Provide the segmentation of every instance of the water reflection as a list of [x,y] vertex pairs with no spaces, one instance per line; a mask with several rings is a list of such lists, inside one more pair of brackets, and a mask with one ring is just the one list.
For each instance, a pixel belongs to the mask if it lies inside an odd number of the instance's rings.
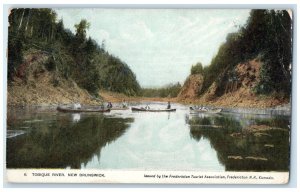
[[226,115],[218,116],[212,115],[214,116],[189,116],[185,118],[190,127],[190,133],[191,137],[198,141],[202,138],[206,138],[210,141],[211,145],[217,152],[219,161],[224,165],[227,171],[241,171],[245,170],[262,171],[285,171],[289,170],[289,118],[281,117],[267,117],[259,118],[256,116]]
[[[40,121],[26,120],[22,123],[31,127],[28,129],[26,134],[13,138],[7,139],[7,168],[63,168],[67,167],[76,168],[81,168],[81,165],[86,163],[96,154],[100,155],[102,148],[123,135],[126,130],[129,126],[128,123],[133,121],[133,119],[127,118],[106,118],[103,114],[91,115],[77,115],[67,114],[59,115],[55,112],[42,115]],[[12,125],[9,127],[12,131],[15,129],[21,124],[17,122],[17,126]],[[75,121],[77,123],[70,123]]]
[[218,161],[216,151],[211,148],[209,140],[205,139],[198,142],[195,141],[189,137],[189,130],[184,118],[185,110],[179,110],[174,113],[149,113],[141,112],[133,113],[134,117],[134,122],[125,134],[114,143],[104,148],[101,152],[100,164],[95,156],[84,168],[91,169],[118,169],[133,170],[186,170],[194,171],[198,170],[205,171],[224,171],[224,167]]
[[25,131],[21,130],[8,130],[7,132],[7,136],[5,137],[10,138],[17,137],[18,136],[27,133]]
[[79,113],[76,113],[72,114],[72,120],[75,124],[76,123],[80,120],[81,117]]
[[[290,121],[289,117],[262,116],[231,114],[189,114],[188,107],[173,104],[177,111],[172,113],[149,113],[139,112],[133,113],[129,110],[113,111],[107,114],[84,113],[76,114],[59,113],[52,109],[48,110],[12,109],[8,111],[7,128],[7,168],[52,168],[101,169],[153,170],[230,171],[289,171],[289,153],[290,149],[289,140],[289,129]],[[164,108],[165,104],[156,103],[151,105],[152,108]]]

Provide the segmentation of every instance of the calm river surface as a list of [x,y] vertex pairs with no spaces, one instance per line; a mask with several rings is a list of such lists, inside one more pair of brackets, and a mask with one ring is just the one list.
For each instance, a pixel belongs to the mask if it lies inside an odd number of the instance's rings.
[[[54,110],[18,109],[9,108],[7,114],[7,143],[6,150],[7,168],[52,168],[91,169],[156,170],[190,170],[213,171],[243,171],[247,170],[260,171],[289,171],[290,141],[290,117],[277,116],[221,113],[217,114],[190,114],[187,106],[177,104],[172,106],[178,110],[170,113],[166,112],[157,113],[122,111],[114,111],[105,114],[93,113],[87,113],[75,114],[58,112]],[[151,108],[165,108],[167,104],[151,103]],[[262,128],[253,132],[248,129],[252,126]]]

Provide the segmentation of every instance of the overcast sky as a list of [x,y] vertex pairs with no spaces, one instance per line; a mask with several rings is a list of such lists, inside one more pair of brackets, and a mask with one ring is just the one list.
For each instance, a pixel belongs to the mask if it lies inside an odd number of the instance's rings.
[[238,27],[245,24],[249,15],[250,10],[244,9],[239,10],[227,9],[220,10],[208,9],[55,9],[58,15],[58,19],[63,19],[65,27],[68,28],[75,33],[74,25],[82,19],[87,19],[91,26],[87,33],[101,45],[103,39],[106,43],[106,50],[116,56],[129,65],[132,70],[136,75],[138,80],[142,87],[159,87],[171,83],[180,82],[182,84],[189,74],[191,66],[199,62],[208,65],[213,57],[217,52],[219,47],[225,40],[228,33],[237,31]]

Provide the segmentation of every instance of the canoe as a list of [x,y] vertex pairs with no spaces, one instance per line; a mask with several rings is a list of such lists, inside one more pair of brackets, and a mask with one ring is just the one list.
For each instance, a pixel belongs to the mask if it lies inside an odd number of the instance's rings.
[[174,112],[177,110],[175,109],[150,109],[138,108],[132,107],[131,110],[134,111],[149,112]]
[[219,113],[223,110],[221,109],[210,109],[206,110],[196,109],[190,109],[190,112],[193,113],[213,113],[211,114]]
[[84,108],[78,109],[74,109],[70,107],[64,107],[58,106],[57,109],[58,111],[63,112],[79,113],[80,112],[102,112],[100,113],[106,112],[110,112],[110,109],[92,109]]
[[124,108],[122,107],[112,107],[114,108],[110,108],[110,110],[128,110],[130,108],[126,107]]

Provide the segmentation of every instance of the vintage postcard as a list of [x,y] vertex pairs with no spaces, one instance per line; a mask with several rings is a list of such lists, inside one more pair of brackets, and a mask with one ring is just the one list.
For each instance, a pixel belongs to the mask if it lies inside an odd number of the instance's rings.
[[289,183],[290,162],[291,104],[293,25],[293,10],[281,9],[145,9],[89,8],[10,8],[8,12],[7,77],[6,161],[5,180],[11,183],[125,183],[218,184],[285,184]]

